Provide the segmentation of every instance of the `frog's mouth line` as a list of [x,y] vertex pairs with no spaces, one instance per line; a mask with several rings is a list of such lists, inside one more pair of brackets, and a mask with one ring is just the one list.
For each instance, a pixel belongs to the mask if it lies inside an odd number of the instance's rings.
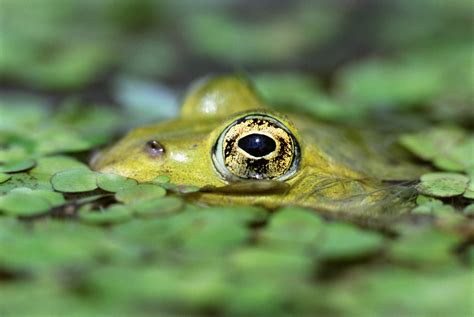
[[199,190],[203,193],[222,193],[234,195],[263,195],[261,194],[270,195],[279,195],[286,194],[290,189],[290,185],[284,182],[272,180],[248,180],[244,181],[240,181],[236,182],[223,186],[205,186]]

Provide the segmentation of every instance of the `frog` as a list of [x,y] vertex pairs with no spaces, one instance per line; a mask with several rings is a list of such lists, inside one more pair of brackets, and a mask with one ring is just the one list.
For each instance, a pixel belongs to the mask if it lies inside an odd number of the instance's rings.
[[207,205],[256,205],[272,210],[287,206],[293,206],[311,209],[326,215],[351,218],[391,217],[402,213],[403,208],[394,208],[393,204],[408,200],[402,197],[413,195],[403,183],[416,179],[418,171],[405,162],[395,162],[391,151],[385,148],[380,151],[380,142],[362,131],[323,121],[296,111],[282,111],[268,105],[256,90],[251,81],[241,76],[231,75],[205,77],[192,84],[184,98],[179,116],[174,119],[135,128],[115,144],[99,153],[91,162],[92,168],[99,172],[116,174],[137,180],[142,183],[151,182],[159,176],[167,175],[172,183],[196,186],[200,190],[189,195],[190,200]]

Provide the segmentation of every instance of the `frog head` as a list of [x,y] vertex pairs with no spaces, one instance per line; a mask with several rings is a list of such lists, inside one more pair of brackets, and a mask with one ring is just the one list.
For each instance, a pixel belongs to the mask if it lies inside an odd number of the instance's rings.
[[158,176],[167,175],[173,183],[199,186],[202,190],[195,196],[202,201],[213,204],[250,203],[272,208],[291,204],[323,210],[339,211],[347,207],[367,210],[367,206],[384,200],[386,196],[380,181],[370,176],[358,165],[367,161],[370,156],[362,145],[347,141],[354,135],[351,131],[344,135],[338,127],[331,127],[302,116],[282,114],[269,108],[245,79],[233,76],[224,76],[203,79],[192,85],[184,100],[180,116],[173,120],[138,128],[132,131],[116,144],[98,155],[90,165],[97,171],[122,175],[143,182],[151,181]]
[[132,131],[115,145],[102,153],[93,160],[92,165],[95,170],[117,174],[133,178],[141,182],[150,181],[161,175],[168,175],[173,183],[192,184],[198,186],[216,186],[244,180],[277,180],[282,181],[290,178],[296,174],[301,160],[301,150],[295,128],[285,116],[270,110],[254,91],[252,87],[245,79],[237,77],[218,77],[200,80],[191,87],[184,101],[180,115],[177,119],[171,121],[138,128]]

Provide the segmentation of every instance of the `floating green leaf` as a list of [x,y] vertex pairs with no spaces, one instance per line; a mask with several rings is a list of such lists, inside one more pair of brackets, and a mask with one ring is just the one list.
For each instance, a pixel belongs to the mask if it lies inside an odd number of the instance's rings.
[[422,176],[421,179],[421,183],[417,187],[418,191],[426,195],[438,197],[449,197],[461,195],[464,193],[468,185],[469,179],[467,176],[461,174],[451,173],[430,173]]
[[118,175],[112,174],[97,173],[97,183],[98,187],[106,191],[112,192],[116,192],[122,189],[135,186],[137,185],[137,181],[129,178]]
[[122,205],[117,204],[109,207],[105,209],[98,211],[89,210],[88,208],[80,210],[79,215],[79,219],[84,222],[91,224],[100,225],[115,224],[125,222],[131,220],[132,216],[130,209]]
[[474,157],[472,153],[474,146],[474,137],[468,137],[466,133],[461,129],[454,127],[437,127],[411,134],[405,134],[400,139],[400,143],[417,156],[428,161],[432,161],[435,166],[443,170],[450,171],[466,171],[474,167]]
[[264,73],[253,76],[254,83],[256,88],[268,102],[280,109],[288,110],[292,110],[296,108],[300,111],[308,113],[317,118],[322,118],[330,120],[339,120],[357,117],[360,113],[355,108],[344,107],[325,93],[321,88],[321,84],[314,78],[302,73]]
[[245,227],[237,225],[221,216],[220,219],[206,217],[205,215],[201,216],[197,215],[195,221],[191,222],[182,236],[185,250],[192,254],[214,254],[229,253],[240,246],[243,242],[247,240],[249,236],[249,232]]
[[452,263],[454,260],[451,254],[457,240],[457,237],[451,234],[444,233],[432,228],[420,228],[408,227],[403,230],[403,234],[400,239],[393,243],[390,250],[391,256],[397,259],[405,261],[409,263],[414,263],[423,264],[429,267],[435,264],[441,264]]
[[342,223],[335,223],[327,226],[320,239],[321,246],[318,250],[318,255],[327,258],[345,258],[349,257],[360,256],[381,250],[384,245],[384,238],[378,233],[360,229],[351,225]]
[[128,204],[135,202],[153,199],[161,198],[166,194],[166,190],[158,185],[150,184],[138,184],[138,185],[131,187],[121,189],[117,191],[115,196],[118,201]]
[[39,189],[32,189],[24,187],[19,187],[10,191],[10,193],[20,193],[27,194],[43,198],[44,199],[49,203],[51,207],[56,207],[61,205],[65,203],[65,200],[62,194],[60,193],[47,190]]
[[92,144],[83,139],[79,134],[72,130],[66,129],[62,127],[52,127],[49,129],[45,129],[35,135],[38,143],[37,146],[37,151],[42,155],[52,154],[64,152],[78,152],[87,150],[91,148]]
[[[33,228],[19,221],[9,222],[0,219],[0,223],[2,235],[0,241],[0,260],[2,267],[29,273],[41,279],[41,276],[48,276],[53,284],[60,282],[50,275],[70,265],[79,267],[96,263],[96,255],[105,255],[107,248],[103,246],[106,244],[105,233],[90,227],[82,225],[76,222],[68,222],[46,219],[36,222]],[[6,288],[2,284],[2,291]],[[44,289],[40,292],[48,292]],[[2,305],[6,304],[2,300]]]
[[0,196],[0,210],[9,215],[16,216],[33,216],[45,213],[52,207],[49,201],[39,195],[32,195],[28,193],[20,192],[15,193],[10,193],[4,196]]
[[432,214],[450,212],[454,212],[454,208],[452,206],[443,204],[444,203],[440,200],[434,198],[421,195],[420,194],[417,198],[416,202],[418,206],[412,210],[413,215],[414,214]]
[[278,210],[276,214],[272,216],[268,225],[262,232],[261,236],[264,243],[279,248],[284,247],[294,250],[298,250],[302,249],[309,250],[315,250],[319,244],[320,245],[323,228],[327,225],[318,215],[311,211],[297,208],[283,208],[285,209]]
[[0,172],[7,173],[13,173],[28,170],[35,166],[36,163],[35,160],[28,159],[28,160],[17,161],[6,163],[8,164],[0,165]]
[[359,107],[376,109],[380,108],[409,107],[415,106],[420,102],[427,99],[433,98],[436,94],[444,86],[444,81],[438,67],[412,60],[406,61],[401,60],[393,62],[386,60],[374,59],[370,59],[356,63],[345,68],[339,75],[336,80],[338,89],[343,96],[352,103],[356,103]]
[[57,192],[53,192],[44,190],[36,190],[32,193],[47,200],[51,205],[53,207],[61,206],[61,205],[65,203],[65,200],[62,194]]
[[474,180],[472,175],[471,178],[467,188],[463,196],[466,198],[470,199],[474,199]]
[[56,173],[51,179],[51,182],[55,190],[68,193],[72,193],[92,191],[97,188],[97,184],[96,177],[95,173],[87,169],[83,168],[75,168]]
[[161,184],[169,183],[170,182],[170,178],[167,176],[159,176],[155,178],[154,178],[152,182],[154,183]]
[[20,187],[25,187],[33,189],[39,189],[52,190],[52,186],[50,182],[50,177],[48,176],[35,174],[34,176],[28,173],[14,173],[16,174],[11,174],[11,178],[7,181],[1,184],[0,185],[0,193],[7,193],[13,189]]
[[130,207],[134,212],[137,216],[144,217],[150,217],[157,216],[168,215],[180,210],[184,207],[184,202],[180,198],[174,197],[166,197],[150,200],[139,201],[130,205]]
[[282,252],[278,249],[260,248],[245,248],[234,253],[231,259],[231,263],[240,271],[248,274],[257,273],[256,279],[260,274],[264,276],[269,273],[270,276],[275,276],[278,274],[293,274],[295,275],[308,274],[311,268],[312,261],[310,257],[303,256],[299,254]]
[[4,173],[0,173],[0,184],[5,182],[8,181],[11,177],[12,176]]
[[432,129],[411,134],[405,134],[400,137],[400,143],[417,156],[425,160],[433,160],[441,153],[445,153],[464,137],[463,131],[457,128],[442,128]]
[[120,103],[127,114],[127,117],[131,124],[141,124],[149,122],[152,120],[158,120],[169,119],[177,116],[179,111],[178,100],[175,92],[162,84],[135,79],[131,77],[122,77],[115,81],[115,96]]
[[71,157],[65,156],[48,156],[37,159],[37,165],[29,172],[35,174],[39,174],[52,175],[62,171],[77,168],[83,168],[87,169],[87,165]]
[[463,213],[467,216],[472,216],[470,217],[474,216],[474,204],[469,204],[471,205],[466,206],[463,211]]
[[86,204],[93,202],[106,197],[111,197],[114,195],[110,194],[98,194],[100,195],[95,195],[89,196],[82,198],[76,200],[75,203],[79,205]]

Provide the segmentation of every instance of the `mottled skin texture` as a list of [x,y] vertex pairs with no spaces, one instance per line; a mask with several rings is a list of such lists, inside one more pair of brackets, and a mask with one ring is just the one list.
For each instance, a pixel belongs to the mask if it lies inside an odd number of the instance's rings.
[[[203,192],[194,194],[191,198],[204,203],[216,205],[239,204],[251,204],[274,208],[287,205],[293,205],[312,208],[324,213],[362,216],[387,215],[398,212],[399,208],[387,208],[387,201],[393,203],[397,196],[392,188],[382,180],[403,180],[416,178],[411,168],[390,166],[384,158],[362,133],[318,122],[305,116],[275,112],[256,96],[252,88],[245,80],[229,76],[202,80],[192,86],[184,102],[180,117],[174,120],[135,129],[116,144],[96,157],[91,164],[95,170],[123,175],[145,183],[160,175],[168,175],[173,183],[195,185],[203,188]],[[215,170],[211,155],[212,149],[223,130],[235,120],[250,112],[259,112],[278,118],[295,136],[301,147],[301,160],[297,172],[289,179],[283,182],[271,181],[251,181],[232,183],[224,181]],[[151,156],[145,144],[151,140],[156,140],[165,147],[164,155]]]

